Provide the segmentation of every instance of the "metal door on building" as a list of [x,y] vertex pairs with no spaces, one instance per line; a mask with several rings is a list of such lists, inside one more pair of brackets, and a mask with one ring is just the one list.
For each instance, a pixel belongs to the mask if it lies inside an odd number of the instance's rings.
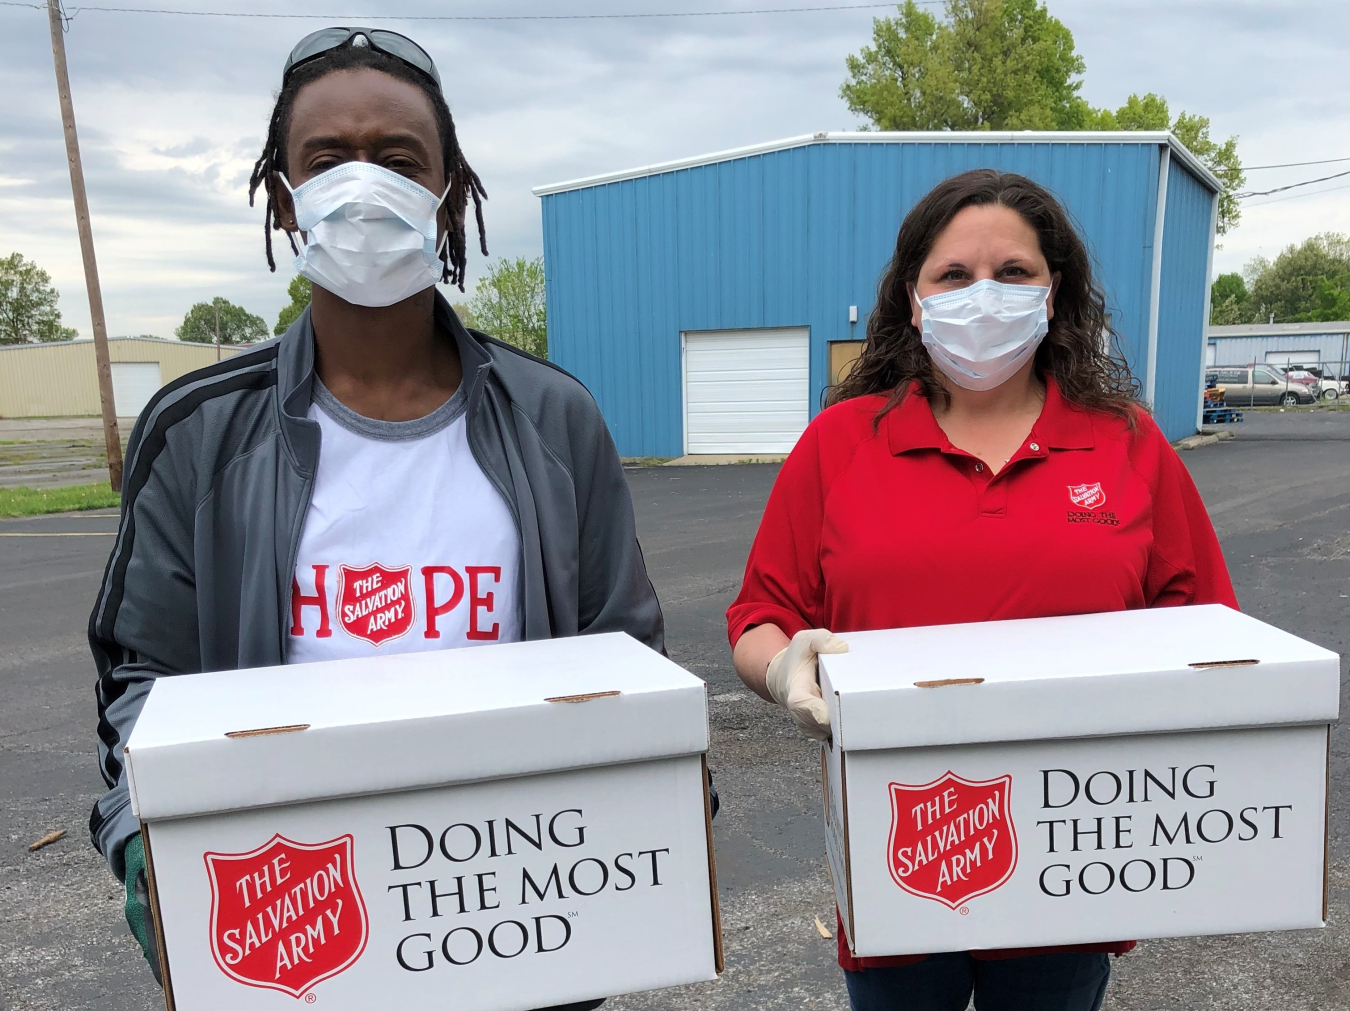
[[790,452],[808,423],[810,387],[809,331],[808,327],[687,332],[682,335],[685,454],[785,454]]
[[112,362],[111,366],[113,390],[116,413],[119,417],[137,417],[161,386],[160,364],[156,362]]

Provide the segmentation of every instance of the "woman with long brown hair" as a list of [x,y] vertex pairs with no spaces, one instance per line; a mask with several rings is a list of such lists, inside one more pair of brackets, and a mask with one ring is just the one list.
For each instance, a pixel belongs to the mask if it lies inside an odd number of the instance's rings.
[[[845,651],[849,631],[1098,612],[1195,603],[1237,604],[1217,540],[1200,497],[1182,463],[1137,398],[1137,383],[1111,347],[1106,307],[1086,250],[1064,210],[1048,191],[1023,176],[979,169],[944,181],[913,207],[900,228],[894,257],[882,278],[861,358],[805,432],[779,474],[748,561],[742,591],[727,613],[735,667],[749,688],[786,708],[807,736],[827,740],[830,720],[817,683],[817,654]],[[972,996],[979,1011],[1097,1011],[1107,988],[1109,953],[1124,954],[1134,943],[860,959],[850,956],[840,933],[840,954],[854,1011],[963,1011]]]

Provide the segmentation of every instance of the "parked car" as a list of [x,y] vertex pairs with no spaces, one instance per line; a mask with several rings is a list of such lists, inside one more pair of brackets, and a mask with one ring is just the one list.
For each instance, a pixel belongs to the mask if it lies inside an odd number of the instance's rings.
[[1291,379],[1303,383],[1311,388],[1321,398],[1328,401],[1336,401],[1343,392],[1343,384],[1334,378],[1325,376],[1320,368],[1311,367],[1290,370],[1286,373]]
[[1245,367],[1223,367],[1206,370],[1206,382],[1213,378],[1216,384],[1225,388],[1227,405],[1235,407],[1276,405],[1291,406],[1310,404],[1317,402],[1317,393],[1310,387],[1296,381],[1274,366],[1258,365]]

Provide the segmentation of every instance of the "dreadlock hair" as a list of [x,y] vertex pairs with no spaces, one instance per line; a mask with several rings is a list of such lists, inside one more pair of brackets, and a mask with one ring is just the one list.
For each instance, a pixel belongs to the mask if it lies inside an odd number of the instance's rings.
[[[264,227],[266,256],[270,271],[275,271],[271,231],[281,229],[278,210],[276,172],[289,176],[286,149],[294,100],[303,87],[331,73],[364,68],[374,69],[421,88],[432,104],[441,141],[445,175],[450,188],[446,201],[449,220],[449,235],[440,255],[444,265],[441,280],[456,285],[463,292],[466,267],[466,214],[469,197],[473,199],[481,252],[488,256],[482,205],[487,195],[477,174],[468,164],[458,142],[454,123],[444,96],[432,78],[413,67],[370,46],[353,46],[349,43],[293,68],[277,96],[264,148],[253,169],[250,180],[249,201],[253,207],[256,190],[262,185],[266,196]],[[293,234],[287,233],[293,253],[300,253]]]
[[921,199],[906,216],[899,230],[894,256],[880,280],[876,305],[868,320],[866,338],[860,358],[847,377],[827,392],[829,405],[868,394],[888,394],[877,421],[904,399],[915,381],[925,399],[950,401],[913,321],[909,292],[939,235],[965,207],[996,205],[1016,211],[1034,230],[1051,272],[1061,273],[1048,333],[1036,353],[1034,368],[1040,377],[1052,376],[1065,400],[1079,407],[1107,411],[1134,425],[1137,411],[1144,409],[1139,400],[1139,387],[1126,362],[1113,349],[1103,292],[1093,277],[1090,255],[1062,206],[1047,190],[1024,176],[980,168],[946,179]]

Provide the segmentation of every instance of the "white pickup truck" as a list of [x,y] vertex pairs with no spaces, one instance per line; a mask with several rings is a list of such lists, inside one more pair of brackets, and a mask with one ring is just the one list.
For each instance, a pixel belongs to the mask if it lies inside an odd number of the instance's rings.
[[1294,369],[1287,372],[1288,377],[1293,380],[1304,384],[1318,391],[1320,398],[1326,401],[1336,401],[1342,395],[1350,391],[1347,387],[1347,381],[1323,376],[1320,369],[1316,371],[1305,369]]

